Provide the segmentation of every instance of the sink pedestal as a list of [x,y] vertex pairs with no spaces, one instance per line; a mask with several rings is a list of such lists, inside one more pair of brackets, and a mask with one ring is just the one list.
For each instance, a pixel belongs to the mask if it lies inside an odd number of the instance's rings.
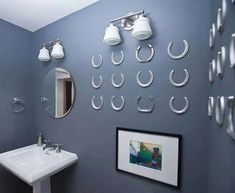
[[51,193],[51,187],[50,178],[46,178],[46,179],[35,183],[33,186],[33,193]]

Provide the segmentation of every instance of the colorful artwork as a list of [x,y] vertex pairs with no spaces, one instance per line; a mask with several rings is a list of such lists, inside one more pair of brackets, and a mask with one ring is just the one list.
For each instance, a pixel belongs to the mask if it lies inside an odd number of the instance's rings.
[[158,170],[162,170],[162,146],[160,145],[136,141],[131,140],[130,143],[130,163],[135,164],[142,166],[147,167]]

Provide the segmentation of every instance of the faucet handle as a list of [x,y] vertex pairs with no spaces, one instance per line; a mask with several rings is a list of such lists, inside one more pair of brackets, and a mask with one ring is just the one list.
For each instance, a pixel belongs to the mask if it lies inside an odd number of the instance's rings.
[[62,148],[62,144],[55,144],[55,147],[56,153],[60,153]]

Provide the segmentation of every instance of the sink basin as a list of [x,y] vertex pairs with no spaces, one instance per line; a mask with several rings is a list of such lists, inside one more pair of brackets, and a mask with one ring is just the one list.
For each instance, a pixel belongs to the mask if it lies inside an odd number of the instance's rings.
[[[76,154],[61,150],[61,152],[57,153],[54,151],[49,151],[47,155],[46,152],[47,150],[43,151],[42,147],[38,147],[37,145],[32,145],[25,147],[7,152],[0,154],[0,164],[7,169],[24,181],[30,185],[34,187],[39,186],[40,182],[48,178],[54,174],[60,171],[77,162],[78,158]],[[33,192],[41,192],[36,190]],[[39,189],[41,188],[36,188]],[[49,192],[51,191],[46,191]]]

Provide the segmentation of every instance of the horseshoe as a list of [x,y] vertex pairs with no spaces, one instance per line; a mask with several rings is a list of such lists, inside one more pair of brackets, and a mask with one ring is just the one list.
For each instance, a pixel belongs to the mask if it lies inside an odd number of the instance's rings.
[[102,65],[103,59],[101,54],[99,54],[99,63],[97,64],[95,64],[94,60],[94,56],[92,56],[92,65],[94,68],[98,68]]
[[169,106],[172,112],[174,112],[176,114],[182,114],[186,112],[189,108],[189,102],[187,98],[188,97],[184,97],[186,104],[185,102],[185,107],[181,110],[176,110],[173,106],[173,102],[175,98],[176,97],[171,97],[170,101],[169,102]]
[[226,130],[227,134],[232,138],[235,140],[235,132],[233,122],[233,112],[235,100],[235,97],[233,96],[229,96],[228,99],[228,106],[227,104],[228,108],[228,126]]
[[122,103],[120,107],[116,107],[114,104],[114,102],[115,96],[112,96],[111,100],[111,104],[112,108],[116,111],[120,111],[124,108],[125,104],[125,101],[123,96],[121,96]]
[[222,125],[224,121],[225,111],[225,97],[223,96],[218,96],[217,99],[215,110],[216,117],[216,121],[220,126]]
[[97,89],[101,87],[103,82],[103,80],[101,75],[99,75],[100,82],[97,86],[94,81],[94,76],[92,76],[92,84],[93,88]]
[[222,0],[222,8],[219,8],[217,14],[217,30],[218,32],[222,32],[223,30],[226,17],[227,11],[227,5],[226,0]]
[[116,62],[114,59],[114,57],[115,53],[113,52],[111,56],[111,60],[114,65],[120,65],[124,60],[124,54],[122,50],[120,51],[121,53],[121,57],[120,61]]
[[139,53],[141,49],[141,46],[138,46],[136,52],[136,57],[137,61],[141,63],[145,63],[150,62],[153,58],[155,51],[152,45],[150,44],[148,44],[148,46],[150,49],[151,53],[149,57],[150,58],[145,59],[141,59],[139,56]]
[[224,73],[224,71],[226,56],[226,52],[225,47],[221,47],[221,51],[218,52],[217,56],[217,60],[216,64],[217,62],[217,68],[216,66],[217,72],[217,76],[221,77],[221,79]]
[[141,71],[138,72],[136,76],[136,80],[138,85],[141,87],[145,88],[150,86],[152,83],[154,79],[154,76],[151,70],[149,70],[150,78],[148,82],[146,83],[142,83],[139,78],[141,74]]
[[212,49],[214,46],[215,37],[216,33],[216,28],[214,23],[213,22],[212,27],[210,30],[209,35],[209,47]]
[[116,88],[120,88],[124,83],[125,79],[123,74],[121,72],[121,77],[122,79],[120,83],[118,84],[115,83],[114,79],[115,75],[113,74],[111,78],[111,82],[114,87]]
[[171,52],[171,48],[173,44],[173,42],[170,42],[168,46],[168,49],[167,49],[169,57],[176,60],[180,59],[184,57],[185,57],[189,50],[189,45],[187,41],[185,40],[183,40],[184,46],[185,47],[183,52],[181,53],[183,54],[177,55],[173,55]]
[[211,118],[213,115],[214,108],[215,102],[214,97],[209,97],[208,104],[208,116]]
[[101,101],[99,106],[96,106],[94,100],[95,100],[95,96],[93,96],[91,101],[92,105],[92,107],[96,110],[101,110],[103,106],[104,101],[103,103],[103,98],[104,97],[100,96],[100,101]]
[[175,71],[173,70],[171,71],[169,75],[169,79],[172,85],[174,85],[176,87],[182,87],[186,85],[189,80],[189,74],[187,70],[185,68],[184,70],[185,74],[185,78],[181,83],[177,83],[174,81],[173,80],[173,75]]
[[214,59],[213,59],[209,65],[209,82],[212,83],[214,82],[216,73],[216,63]]
[[230,68],[234,68],[235,66],[235,33],[231,35],[230,50]]
[[151,102],[151,106],[147,109],[144,109],[139,107],[139,103],[142,97],[140,96],[137,97],[137,111],[144,113],[150,113],[154,110],[155,104],[154,97],[150,95],[149,94],[148,98]]

